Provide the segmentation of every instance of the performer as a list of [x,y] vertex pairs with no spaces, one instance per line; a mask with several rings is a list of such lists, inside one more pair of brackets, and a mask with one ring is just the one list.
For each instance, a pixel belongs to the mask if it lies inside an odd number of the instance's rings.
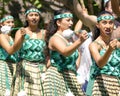
[[[1,20],[0,19],[1,27],[0,42],[0,94],[1,96],[5,95],[6,96],[10,96],[10,92],[12,79],[14,75],[14,73],[16,69],[16,65],[19,61],[19,56],[18,52],[14,53],[13,52],[12,48],[14,47],[13,45],[14,41],[11,35],[11,29],[15,27],[13,15],[12,17],[10,14],[6,14],[6,16],[5,14]],[[16,47],[16,44],[15,45]],[[12,54],[14,55],[11,55]]]
[[[45,42],[46,31],[44,29],[40,29],[39,26],[41,17],[40,15],[40,11],[34,7],[31,7],[27,9],[25,13],[26,23],[26,24],[24,28],[26,34],[25,37],[26,40],[24,40],[23,44],[20,50],[20,56],[22,60],[20,64],[17,66],[16,77],[15,82],[13,84],[12,91],[11,95],[14,96],[21,96],[25,95],[32,96],[44,96],[43,90],[43,86],[42,86],[45,73],[46,69],[46,65],[47,63],[45,53],[46,55],[46,40]],[[20,30],[18,30],[15,36],[15,38],[16,40],[20,38],[21,34],[20,35]]]
[[93,65],[91,66],[90,79],[87,88],[87,96],[115,96],[113,95],[119,96],[120,94],[120,82],[119,84],[120,78],[120,58],[119,60],[120,54],[120,42],[116,39],[112,39],[111,41],[111,35],[113,31],[114,27],[114,17],[111,13],[107,11],[103,11],[98,15],[97,20],[98,24],[97,22],[95,30],[93,33],[93,42],[89,45],[90,50],[93,60]]
[[80,62],[79,63],[80,59],[79,54],[77,48],[88,38],[87,33],[88,32],[84,32],[80,34],[79,33],[79,38],[73,43],[71,44],[68,39],[66,39],[63,35],[64,32],[66,31],[70,32],[70,28],[72,27],[73,23],[72,21],[73,15],[69,10],[64,9],[60,9],[54,13],[54,17],[53,19],[48,26],[47,32],[47,40],[49,40],[48,44],[50,55],[50,61],[51,65],[46,72],[46,75],[45,80],[43,86],[44,84],[44,90],[45,96],[74,96],[72,95],[79,96],[84,96],[84,93],[82,92],[80,84],[77,82],[76,75],[76,71],[79,66]]

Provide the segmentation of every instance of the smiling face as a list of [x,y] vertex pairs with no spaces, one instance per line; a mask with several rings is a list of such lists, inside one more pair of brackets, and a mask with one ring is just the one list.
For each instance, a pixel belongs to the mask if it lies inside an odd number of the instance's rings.
[[104,14],[99,17],[105,18],[103,19],[102,20],[98,22],[97,27],[99,28],[101,36],[102,35],[107,36],[111,36],[112,33],[114,29],[114,19],[106,19],[106,17],[111,17],[113,15],[108,14]]
[[37,25],[38,25],[40,20],[40,14],[37,12],[29,12],[31,13],[27,14],[26,19],[28,21],[29,25],[34,25],[32,26]]
[[[57,23],[59,30],[65,31],[64,30],[71,28],[71,27],[73,24],[73,19],[70,17],[66,17],[68,18],[63,18],[57,21]],[[69,13],[64,13],[67,14],[71,14]]]

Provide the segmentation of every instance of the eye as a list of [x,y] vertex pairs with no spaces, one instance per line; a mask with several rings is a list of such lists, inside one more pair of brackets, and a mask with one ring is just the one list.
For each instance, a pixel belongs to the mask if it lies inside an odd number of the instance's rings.
[[106,21],[102,21],[103,24],[107,24],[107,22]]
[[28,16],[33,16],[33,14],[28,14]]
[[40,16],[38,15],[40,14],[35,14],[36,17]]
[[109,22],[110,26],[111,25],[115,23],[112,21]]

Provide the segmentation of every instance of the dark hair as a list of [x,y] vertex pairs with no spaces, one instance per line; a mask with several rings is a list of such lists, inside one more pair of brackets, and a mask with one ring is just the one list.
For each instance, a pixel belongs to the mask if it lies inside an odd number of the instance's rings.
[[[52,35],[55,34],[58,28],[56,21],[58,20],[62,20],[62,18],[58,19],[54,19],[54,16],[61,14],[68,12],[70,12],[70,13],[72,12],[65,8],[58,10],[54,12],[54,15],[52,19],[51,19],[49,24],[48,25],[46,29],[47,31],[46,37],[47,45],[48,46],[49,40]],[[50,48],[48,48],[48,49],[49,49]],[[48,51],[49,53],[49,50]]]
[[[25,14],[28,10],[33,9],[38,9],[34,6],[30,6],[26,9]],[[25,20],[24,27],[27,27],[29,25],[27,20]],[[41,15],[39,13],[39,15],[41,19]],[[27,17],[28,13],[27,15],[24,17]],[[40,21],[39,20],[39,22],[40,22]]]
[[[59,19],[54,19],[54,17],[53,17],[49,24],[48,23],[47,30],[47,35],[48,41],[50,37],[55,33],[56,33],[58,27],[56,22],[57,20],[61,20],[61,18]],[[67,12],[71,12],[70,13],[72,12],[65,8],[63,9],[61,9],[54,12],[54,16],[58,15],[58,14],[62,14]]]
[[[92,37],[93,41],[100,35],[100,31],[98,27],[97,29],[96,25],[93,32],[93,39]],[[97,18],[104,14],[108,14],[113,16],[111,12],[107,11],[103,11],[98,14]],[[98,24],[100,22],[99,20]]]

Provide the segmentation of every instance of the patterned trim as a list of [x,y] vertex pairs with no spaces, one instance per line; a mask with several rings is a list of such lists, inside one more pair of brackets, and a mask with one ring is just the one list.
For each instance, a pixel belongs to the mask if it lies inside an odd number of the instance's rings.
[[40,14],[40,11],[37,9],[31,9],[29,10],[24,14],[27,15],[31,12],[36,12]]
[[112,16],[101,16],[97,18],[97,20],[98,22],[102,20],[114,20],[114,17]]
[[7,16],[3,18],[0,20],[0,24],[1,23],[9,19],[14,19],[14,17],[12,16]]
[[73,16],[73,14],[61,14],[54,16],[54,19],[58,19],[65,18],[72,18]]

